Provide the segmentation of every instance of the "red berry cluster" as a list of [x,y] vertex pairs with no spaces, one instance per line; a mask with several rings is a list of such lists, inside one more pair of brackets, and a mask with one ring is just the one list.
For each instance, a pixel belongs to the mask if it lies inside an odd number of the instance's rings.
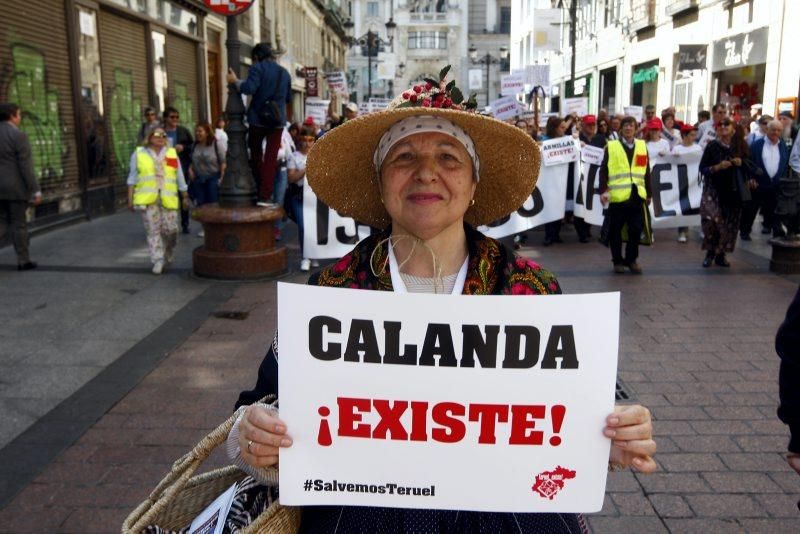
[[[448,96],[443,82],[434,93],[430,93],[433,90],[433,86],[429,81],[422,85],[414,85],[411,90],[402,93],[403,99],[415,103],[420,102],[422,107],[445,108],[450,108],[454,105],[452,99]],[[429,93],[428,95],[422,95],[423,92]]]

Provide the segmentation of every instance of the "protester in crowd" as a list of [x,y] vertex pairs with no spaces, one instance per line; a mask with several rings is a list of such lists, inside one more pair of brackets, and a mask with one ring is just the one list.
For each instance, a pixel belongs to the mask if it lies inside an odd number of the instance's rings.
[[707,253],[702,265],[706,269],[714,263],[719,266],[730,267],[725,254],[733,252],[738,234],[741,215],[741,194],[737,186],[737,172],[742,172],[743,160],[749,156],[743,130],[735,125],[732,119],[725,117],[720,122],[716,130],[715,139],[706,146],[699,166],[700,171],[704,178],[704,184],[700,209],[701,220],[704,238],[702,248]]
[[[288,212],[287,206],[285,202],[288,185],[288,174],[287,163],[290,156],[296,151],[296,144],[294,139],[290,132],[291,126],[286,126],[283,131],[281,139],[281,147],[278,153],[278,171],[273,192],[272,201],[278,205],[284,207],[284,210]],[[276,241],[282,240],[282,233],[284,226],[284,220],[282,219],[276,222],[274,233]]]
[[[188,129],[180,125],[180,116],[179,111],[175,108],[169,105],[163,112],[164,131],[166,132],[169,146],[175,148],[178,155],[184,177],[188,174],[191,161],[191,151],[194,141],[191,134]],[[190,207],[189,202],[181,202],[180,211],[181,225],[182,233],[188,234],[190,221],[189,210]]]
[[610,118],[609,124],[610,130],[608,136],[608,140],[619,140],[620,134],[621,122],[624,117],[618,114]]
[[785,319],[777,332],[775,344],[777,352],[780,358],[779,385],[780,404],[777,412],[779,419],[789,427],[790,437],[787,456],[787,463],[800,475],[800,287],[786,313]]
[[798,128],[794,122],[794,114],[790,111],[780,111],[778,118],[783,126],[782,137],[788,148],[792,148],[793,142],[798,137]]
[[711,118],[711,113],[706,110],[702,110],[698,112],[698,119],[694,126],[698,130],[700,125],[710,120]]
[[609,124],[609,120],[606,118],[602,119],[598,118],[597,125],[597,133],[603,137],[607,141],[610,139],[611,131]]
[[698,142],[704,147],[712,140],[715,138],[717,127],[722,120],[727,117],[727,111],[725,105],[717,102],[712,108],[711,114],[710,118],[700,123],[698,127]]
[[[219,190],[226,168],[225,149],[215,138],[210,124],[204,122],[197,125],[195,132],[195,142],[191,152],[192,156],[189,172],[190,189],[196,205],[200,206],[210,203],[215,203],[219,201]],[[200,230],[198,237],[204,237],[204,232]]]
[[527,132],[528,126],[528,122],[523,119],[517,119],[514,124],[514,126]]
[[300,270],[306,272],[313,266],[318,266],[317,260],[311,260],[304,256],[304,249],[303,244],[304,234],[303,211],[303,186],[305,182],[307,155],[317,139],[313,127],[303,126],[296,150],[287,157],[287,166],[289,187],[286,194],[289,198],[290,218],[295,221],[298,227],[298,237],[301,256]]
[[746,137],[746,141],[749,146],[753,144],[757,140],[763,138],[767,132],[767,126],[770,121],[773,120],[771,116],[767,115],[761,115],[757,120],[753,121],[752,126],[754,127]]
[[[702,157],[703,148],[696,144],[697,129],[693,125],[687,124],[683,124],[680,129],[681,139],[681,143],[674,146],[671,150],[671,154],[679,160],[689,155],[694,155],[697,157]],[[688,243],[688,227],[678,227],[678,243]]]
[[0,242],[2,242],[10,228],[11,237],[17,258],[17,267],[20,271],[36,269],[37,263],[30,260],[26,212],[29,205],[37,205],[41,203],[42,195],[36,179],[30,142],[26,134],[19,127],[22,121],[22,114],[19,106],[12,103],[1,103],[0,108]]
[[[365,116],[336,129],[319,141],[308,158],[308,178],[321,200],[334,209],[381,231],[365,239],[336,264],[310,277],[310,285],[404,292],[448,294],[546,294],[561,293],[555,277],[530,260],[518,258],[497,241],[474,230],[515,210],[534,188],[538,171],[538,150],[530,136],[511,125],[469,112],[429,107],[391,108],[386,111]],[[583,532],[583,518],[574,514],[522,514],[345,506],[311,506],[302,509],[302,532],[453,532],[472,534],[483,532],[554,533]],[[278,465],[281,448],[292,446],[291,429],[278,418],[277,406],[251,405],[265,395],[278,393],[278,344],[274,341],[260,368],[256,387],[239,395],[240,416],[228,438],[228,454],[245,470],[263,480],[261,467]],[[638,471],[651,472],[657,468],[652,456],[655,450],[649,413],[641,406],[618,407],[605,423],[604,435],[613,436],[611,462],[634,466]],[[492,467],[479,461],[471,467],[479,471]],[[422,90],[420,100],[434,96]]]
[[653,118],[645,123],[645,139],[650,163],[652,166],[652,161],[657,157],[662,157],[668,155],[671,149],[670,143],[662,137],[664,127],[662,121],[657,118]]
[[670,112],[671,108],[667,108],[662,114],[661,120],[663,125],[662,130],[661,137],[669,143],[670,149],[681,143],[681,136],[680,131],[676,122],[674,113]]
[[[622,139],[609,142],[606,147],[603,162],[600,168],[600,189],[602,202],[608,205],[607,216],[609,220],[609,246],[611,250],[614,273],[625,273],[625,266],[634,274],[640,274],[644,271],[637,262],[639,245],[639,237],[644,227],[645,221],[644,211],[651,201],[650,169],[646,142],[635,138],[636,132],[636,119],[632,117],[625,117],[622,122],[621,131]],[[622,254],[622,228],[627,225],[628,238],[624,258]]]
[[137,148],[132,154],[130,162],[130,170],[127,181],[129,210],[141,211],[146,232],[150,257],[153,264],[152,272],[159,275],[172,261],[178,230],[178,212],[180,208],[179,194],[187,206],[189,201],[187,188],[177,149],[173,146],[168,146],[167,134],[163,128],[158,127],[150,132],[145,146]]
[[655,118],[656,118],[656,107],[653,105],[646,105],[644,108],[644,116],[642,121],[637,132],[637,137],[642,139],[646,139],[647,129],[647,123]]
[[229,140],[227,133],[225,132],[226,122],[225,117],[223,116],[218,118],[214,132],[214,136],[218,144],[222,147],[224,152],[227,153],[227,149]]
[[300,134],[300,126],[297,122],[292,122],[288,127],[288,132],[291,137],[294,144],[296,145],[298,142]]
[[527,120],[527,133],[534,139],[538,139],[539,131],[539,127],[537,123],[532,119]]
[[601,120],[608,120],[608,111],[604,108],[600,108],[598,112],[597,117],[598,125]]
[[782,138],[783,126],[779,120],[773,120],[768,123],[766,135],[755,141],[750,147],[750,159],[753,164],[754,168],[762,171],[755,176],[756,185],[751,192],[751,200],[743,205],[740,227],[740,238],[747,241],[751,240],[750,234],[757,214],[760,208],[763,219],[762,234],[772,233],[774,237],[782,237],[784,233],[780,223],[774,215],[780,178],[787,175],[789,159],[789,150]]
[[344,113],[342,117],[336,122],[336,126],[343,124],[349,120],[355,119],[359,114],[358,104],[354,102],[348,102],[344,107]]
[[149,132],[156,127],[160,125],[156,110],[155,108],[148,106],[144,108],[143,113],[144,120],[140,126],[137,138],[137,142],[140,144],[144,142]]
[[[568,121],[557,116],[550,116],[547,121],[544,135],[540,136],[542,141],[559,138],[567,135]],[[549,246],[555,243],[564,243],[560,235],[560,231],[562,224],[562,220],[545,223],[544,228],[545,238],[544,236],[543,246]]]
[[[248,133],[248,143],[252,173],[257,189],[258,205],[266,207],[276,206],[271,201],[277,169],[277,156],[281,141],[283,126],[292,112],[291,74],[276,62],[271,44],[263,42],[253,47],[251,54],[253,65],[249,68],[247,80],[240,81],[230,68],[226,78],[229,84],[234,83],[242,94],[251,95],[251,100],[247,111]],[[262,147],[266,139],[266,152]]]
[[762,117],[763,109],[762,104],[754,104],[750,106],[750,118],[749,133],[753,133],[759,130],[760,123],[759,119]]

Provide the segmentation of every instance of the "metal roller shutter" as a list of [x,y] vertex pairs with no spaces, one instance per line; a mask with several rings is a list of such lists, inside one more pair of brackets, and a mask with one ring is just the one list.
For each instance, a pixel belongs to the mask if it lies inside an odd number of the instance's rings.
[[106,114],[105,118],[108,129],[113,172],[119,197],[125,186],[130,158],[138,142],[138,132],[142,122],[142,110],[148,103],[148,80],[147,47],[152,45],[143,24],[118,16],[106,11],[101,11],[99,23],[100,47]]
[[199,109],[200,103],[198,81],[198,57],[197,46],[196,42],[168,33],[167,38],[166,54],[168,82],[168,100],[171,105],[179,110],[181,117],[181,124],[193,132],[195,126],[200,119]]
[[80,210],[80,187],[70,66],[67,57],[68,46],[64,4],[62,0],[38,0],[34,2],[16,2],[13,8],[3,9],[3,22],[0,26],[0,101],[11,101],[21,106],[23,117],[21,127],[27,134],[31,143],[35,171],[44,196],[44,204],[37,209],[37,217]]

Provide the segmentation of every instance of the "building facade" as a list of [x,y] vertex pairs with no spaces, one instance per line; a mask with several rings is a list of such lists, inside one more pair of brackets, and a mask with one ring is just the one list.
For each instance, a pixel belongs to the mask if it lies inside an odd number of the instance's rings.
[[[510,63],[507,56],[502,58],[504,49],[507,55],[510,40],[511,18],[511,0],[470,0],[468,17],[469,23],[469,33],[468,37],[469,47],[477,51],[477,59],[470,59],[464,64],[468,74],[467,82],[463,86],[471,93],[476,93],[479,105],[487,105],[501,94],[501,77],[509,73]],[[468,71],[474,71],[471,76]],[[480,79],[480,86],[476,83]]]
[[[800,17],[800,3],[793,0],[575,0],[575,73],[572,79],[569,1],[512,0],[512,20],[522,22],[512,29],[511,45],[512,67],[546,62],[551,68],[550,107],[558,112],[565,97],[587,97],[592,113],[602,108],[620,112],[628,105],[655,105],[659,111],[674,104],[679,120],[695,122],[698,111],[709,109],[716,102],[725,104],[732,114],[747,115],[752,104],[762,104],[765,113],[774,114],[787,108],[796,111],[800,76],[800,64],[792,59],[790,51],[800,46],[800,36],[786,22]],[[561,48],[556,51],[537,51],[533,26],[536,9],[560,8]]]

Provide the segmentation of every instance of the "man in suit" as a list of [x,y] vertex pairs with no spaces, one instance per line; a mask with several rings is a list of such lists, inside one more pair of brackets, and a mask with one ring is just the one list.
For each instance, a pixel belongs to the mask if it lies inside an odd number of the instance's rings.
[[27,230],[26,210],[30,202],[37,206],[41,201],[41,194],[35,176],[30,145],[27,135],[19,129],[22,118],[19,105],[3,102],[0,106],[0,241],[4,238],[10,226],[12,239],[17,256],[18,270],[29,270],[37,268],[37,264],[31,261],[29,255],[29,240]]
[[781,224],[774,215],[780,178],[786,176],[790,152],[782,137],[784,126],[779,120],[772,120],[767,124],[766,135],[754,141],[750,148],[750,159],[761,172],[757,179],[757,185],[751,194],[752,200],[744,205],[740,225],[740,237],[744,240],[750,240],[750,233],[757,213],[760,207],[763,218],[763,224],[762,233],[768,234],[772,231],[773,237],[779,237],[784,234]]

